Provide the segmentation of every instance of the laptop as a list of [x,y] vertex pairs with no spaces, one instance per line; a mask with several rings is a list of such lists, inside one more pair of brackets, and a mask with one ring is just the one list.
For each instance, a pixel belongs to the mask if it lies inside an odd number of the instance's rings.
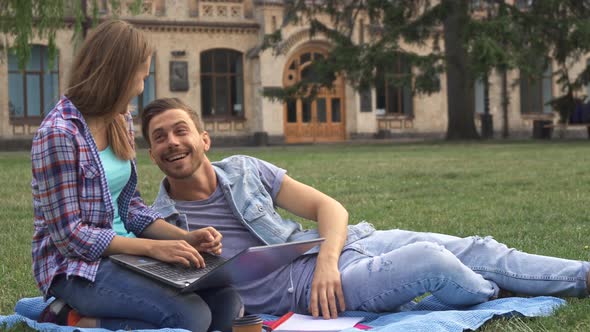
[[206,264],[206,268],[188,268],[159,261],[148,257],[123,254],[110,255],[110,259],[115,263],[179,289],[181,293],[191,292],[203,289],[220,287],[257,279],[267,275],[282,266],[288,264],[315,246],[320,244],[325,238],[316,239],[253,247],[248,248],[229,259],[201,252]]

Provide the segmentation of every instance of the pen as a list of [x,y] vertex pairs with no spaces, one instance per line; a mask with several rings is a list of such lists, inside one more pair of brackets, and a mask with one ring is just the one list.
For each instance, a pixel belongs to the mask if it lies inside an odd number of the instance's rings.
[[275,329],[288,319],[295,313],[292,312],[288,312],[288,313],[284,315],[268,326],[273,330]]

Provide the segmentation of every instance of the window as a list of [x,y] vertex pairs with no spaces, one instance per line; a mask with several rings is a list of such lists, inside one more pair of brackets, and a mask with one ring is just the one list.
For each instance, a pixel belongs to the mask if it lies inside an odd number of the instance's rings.
[[155,0],[155,15],[160,16],[164,16],[166,13],[166,1],[164,0]]
[[98,14],[99,14],[103,15],[108,14],[109,9],[108,8],[108,0],[101,0],[96,3],[96,4],[98,7]]
[[18,59],[13,51],[8,51],[8,74],[9,82],[8,86],[9,98],[9,114],[11,122],[16,123],[25,123],[36,124],[40,123],[45,114],[53,108],[59,97],[59,82],[58,57],[54,60],[51,69],[49,66],[49,59],[47,47],[39,45],[33,45],[31,49],[31,56],[27,62],[23,73],[18,69]]
[[400,86],[392,84],[392,80],[401,80],[411,76],[411,68],[401,56],[396,59],[394,66],[391,71],[386,72],[381,68],[377,69],[376,84],[376,102],[377,114],[398,115],[404,115],[411,116],[413,113],[413,98],[411,88],[408,84]]
[[150,68],[148,77],[144,81],[144,89],[142,93],[131,101],[132,109],[132,114],[135,119],[139,119],[141,112],[146,105],[152,101],[156,99],[155,86],[155,55],[153,55],[151,59]]
[[290,99],[286,101],[287,105],[287,122],[290,123],[296,123],[297,121],[297,101],[294,99]]
[[533,1],[535,0],[516,0],[515,4],[517,8],[522,9],[528,9],[533,6]]
[[475,110],[476,114],[483,114],[484,112],[485,104],[485,87],[484,83],[482,79],[477,79],[475,82],[474,86],[475,102]]
[[216,49],[203,52],[200,57],[201,65],[201,89],[202,111],[203,117],[243,117],[244,112],[243,95],[243,74],[242,53],[236,51],[223,49]]
[[198,6],[199,8],[199,0],[189,0],[189,16],[192,17],[198,17],[199,11]]
[[359,29],[358,36],[359,44],[364,44],[365,42],[365,25],[364,20],[360,20],[359,23]]
[[470,5],[471,10],[474,11],[481,11],[486,10],[489,6],[488,0],[471,0]]
[[545,64],[537,66],[540,68],[544,68],[544,70],[540,69],[539,74],[520,78],[521,113],[526,114],[530,114],[551,113],[552,109],[550,105],[546,104],[553,98],[552,91],[552,69],[551,62],[545,59]]

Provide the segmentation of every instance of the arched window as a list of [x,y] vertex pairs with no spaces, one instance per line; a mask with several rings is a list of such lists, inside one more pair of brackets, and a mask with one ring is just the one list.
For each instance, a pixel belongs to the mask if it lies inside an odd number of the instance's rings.
[[202,52],[200,57],[201,71],[201,87],[202,115],[204,118],[219,117],[223,118],[232,117],[243,117],[244,112],[243,83],[243,64],[242,53],[236,51],[224,49],[216,49]]
[[18,65],[18,59],[13,51],[8,51],[8,74],[9,82],[8,86],[9,98],[9,113],[11,122],[19,124],[36,124],[40,123],[45,114],[53,108],[59,97],[59,80],[58,57],[55,58],[50,69],[49,62],[48,50],[46,46],[38,45],[33,45],[31,49],[31,56],[27,62],[24,71],[20,71]]
[[139,119],[142,111],[145,106],[150,102],[156,99],[155,82],[155,55],[152,55],[148,77],[144,81],[144,89],[142,93],[138,96],[132,99],[131,103],[133,107],[132,115],[133,115],[135,119]]

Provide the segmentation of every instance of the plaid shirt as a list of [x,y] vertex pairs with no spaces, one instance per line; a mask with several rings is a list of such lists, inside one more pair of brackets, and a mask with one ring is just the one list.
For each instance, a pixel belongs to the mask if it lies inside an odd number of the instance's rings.
[[[46,117],[39,128],[33,140],[31,156],[32,162],[32,187],[34,214],[34,233],[32,243],[33,272],[40,289],[46,297],[54,277],[64,273],[68,276],[80,276],[93,282],[103,253],[115,235],[113,228],[114,207],[96,145],[82,115],[65,95]],[[120,217],[128,230],[140,235],[144,229],[160,216],[143,203],[137,190],[137,177],[135,160],[130,162],[132,170],[130,179],[120,195],[118,202]],[[129,127],[130,140],[134,145],[134,135],[132,119],[128,113],[126,117]]]

